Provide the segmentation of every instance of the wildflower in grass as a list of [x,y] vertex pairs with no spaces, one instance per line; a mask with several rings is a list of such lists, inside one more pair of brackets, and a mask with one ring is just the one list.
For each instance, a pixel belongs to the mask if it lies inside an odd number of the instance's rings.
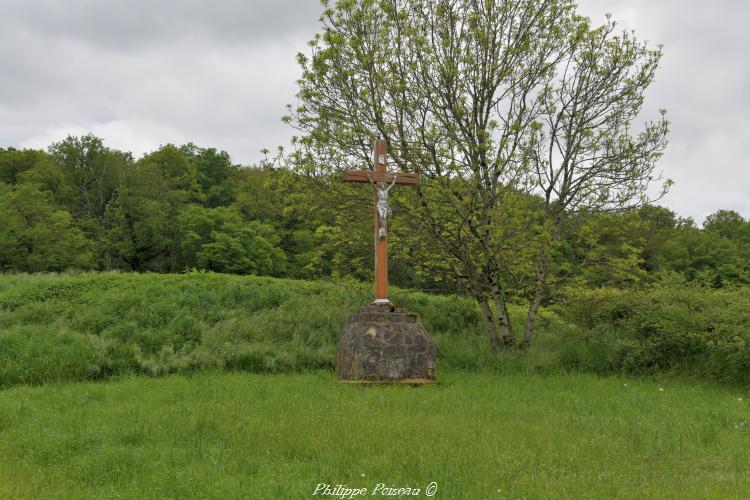
[[741,397],[739,397],[738,400],[739,401],[741,402],[742,400],[743,402],[743,398]]
[[659,391],[663,392],[664,390],[664,389],[660,387],[659,390]]

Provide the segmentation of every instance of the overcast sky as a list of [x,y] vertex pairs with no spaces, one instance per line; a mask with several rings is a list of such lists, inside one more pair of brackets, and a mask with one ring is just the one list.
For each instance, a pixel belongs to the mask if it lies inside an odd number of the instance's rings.
[[[167,143],[192,143],[226,150],[237,163],[252,164],[261,158],[260,149],[287,143],[292,131],[281,122],[285,104],[293,102],[298,71],[295,56],[318,29],[320,8],[318,0],[0,0],[0,146],[43,148],[68,136],[94,132],[112,147],[133,152],[136,157]],[[669,149],[659,166],[677,185],[661,203],[699,222],[719,208],[734,209],[750,219],[750,172],[746,158],[750,148],[750,56],[750,37],[745,23],[750,16],[750,2],[742,0],[581,0],[579,11],[600,23],[609,11],[622,27],[635,30],[639,38],[665,45],[662,66],[647,97],[646,108],[653,111],[666,107],[672,126]]]

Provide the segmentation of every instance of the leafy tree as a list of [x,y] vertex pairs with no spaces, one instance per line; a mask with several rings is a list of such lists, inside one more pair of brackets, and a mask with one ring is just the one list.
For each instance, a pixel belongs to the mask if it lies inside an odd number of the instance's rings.
[[[347,187],[351,195],[346,201],[339,198],[333,200],[325,195],[326,184],[339,183],[338,179],[328,179],[320,181],[297,175],[286,169],[266,167],[243,169],[237,189],[237,198],[233,206],[237,208],[246,220],[258,220],[272,225],[276,240],[273,244],[285,252],[287,261],[287,275],[296,278],[336,277],[351,276],[363,279],[372,278],[373,259],[371,243],[372,230],[368,216],[372,216],[372,208],[367,201],[363,203],[361,192],[352,186]],[[348,231],[340,231],[344,227],[348,227]]]
[[616,213],[604,212],[588,213],[584,212],[570,216],[567,222],[570,229],[556,245],[550,259],[552,267],[550,274],[555,283],[562,285],[562,296],[556,293],[552,298],[556,301],[564,299],[572,287],[597,288],[602,286],[627,288],[645,285],[657,279],[663,271],[667,272],[674,271],[663,250],[670,240],[676,237],[678,221],[672,211],[658,206],[646,205],[639,208]]
[[631,211],[624,214],[597,213],[589,217],[575,233],[576,246],[580,254],[575,266],[576,271],[571,280],[579,288],[596,288],[605,287],[628,288],[642,284],[647,279],[647,272],[645,268],[644,253],[646,231],[646,225],[637,212]]
[[43,151],[33,150],[19,150],[12,148],[0,149],[0,181],[9,184],[15,184],[18,180],[19,175],[34,167],[36,164],[46,156]]
[[[299,94],[300,104],[286,119],[302,133],[292,161],[308,174],[329,174],[357,165],[369,164],[373,140],[380,135],[389,141],[392,160],[400,170],[417,170],[425,180],[412,197],[400,196],[398,209],[407,215],[411,230],[429,234],[440,250],[431,259],[460,278],[483,310],[492,349],[499,345],[498,333],[506,347],[515,344],[505,301],[508,276],[524,274],[506,267],[514,262],[503,254],[519,245],[509,245],[500,228],[520,192],[540,194],[544,201],[544,222],[534,225],[535,273],[524,343],[530,343],[536,313],[548,287],[547,273],[550,254],[563,234],[563,214],[580,209],[596,210],[624,206],[642,193],[652,176],[653,166],[664,144],[666,122],[649,125],[643,134],[632,138],[627,127],[640,110],[643,92],[651,81],[660,54],[636,42],[630,35],[615,36],[612,24],[593,29],[587,19],[575,15],[573,3],[562,0],[521,0],[476,2],[469,0],[385,0],[328,4],[323,17],[323,33],[311,41],[312,57],[298,56],[303,71]],[[544,156],[547,149],[561,153]]]
[[177,216],[177,225],[179,233],[179,267],[183,269],[198,268],[198,253],[202,249],[202,245],[210,241],[211,234],[220,223],[217,219],[224,213],[213,209],[208,209],[195,204],[191,204],[184,207]]
[[69,209],[76,219],[91,219],[91,225],[102,226],[107,205],[111,201],[120,182],[132,164],[132,155],[105,147],[101,138],[89,134],[79,138],[68,136],[65,140],[52,144],[49,148],[50,159],[60,167],[74,192]]
[[17,179],[19,183],[23,183],[34,184],[41,190],[49,194],[51,200],[59,207],[68,210],[73,206],[76,195],[75,189],[62,167],[47,155],[44,155],[34,166],[18,175]]
[[283,275],[285,268],[286,257],[282,250],[274,246],[274,229],[259,221],[245,221],[238,210],[234,208],[206,208],[195,205],[189,205],[180,212],[178,219],[180,246],[180,264],[182,269],[197,268],[239,274]]
[[60,271],[71,268],[90,269],[94,264],[91,251],[91,244],[80,230],[75,227],[72,217],[68,212],[54,208],[45,195],[35,186],[28,184],[22,184],[13,188],[5,187],[0,189],[0,220],[4,221],[0,227],[0,269],[29,272]]
[[274,267],[280,267],[279,263],[283,258],[283,253],[279,250],[274,248],[268,241],[261,237],[253,226],[235,221],[231,221],[223,225],[221,229],[211,233],[211,242],[204,244],[197,256],[199,264],[202,268],[222,272],[241,274],[274,274]]
[[120,184],[116,196],[107,208],[106,226],[107,230],[107,267],[120,267],[140,271],[174,272],[179,270],[179,228],[177,217],[181,209],[189,203],[205,201],[198,182],[197,167],[186,153],[173,145],[167,145],[141,158]]
[[137,173],[146,174],[154,173],[155,186],[148,186],[152,193],[167,193],[170,200],[177,204],[191,202],[204,202],[204,197],[200,190],[198,168],[196,163],[184,149],[168,144],[151,153],[144,156],[136,162],[137,172],[133,177],[137,177]]
[[720,210],[707,217],[703,224],[704,229],[714,234],[717,234],[727,239],[750,244],[750,221],[746,221],[738,212],[730,210]]
[[179,149],[188,156],[196,166],[198,174],[198,181],[205,199],[205,205],[211,208],[230,205],[234,200],[235,178],[239,171],[239,165],[233,164],[228,153],[223,151],[219,152],[213,148],[200,148],[190,143]]
[[[635,135],[631,134],[631,123],[641,112],[645,91],[653,80],[662,53],[636,40],[633,34],[615,32],[615,23],[609,20],[606,25],[592,29],[586,23],[578,27],[570,51],[562,62],[560,75],[543,93],[541,114],[531,124],[527,155],[537,187],[544,195],[545,213],[554,227],[552,243],[559,241],[566,229],[566,215],[580,211],[616,211],[647,203],[646,190],[656,177],[655,166],[666,145],[668,122],[663,118],[657,122],[647,123],[643,131]],[[549,249],[539,255],[537,282],[528,313],[523,343],[530,344],[537,311],[546,293]],[[663,187],[665,193],[670,184],[668,180]]]
[[250,220],[255,219],[274,221],[281,225],[284,221],[286,208],[288,204],[288,199],[295,191],[292,187],[296,180],[290,171],[255,168],[247,168],[242,171],[237,182],[236,195],[234,206],[242,213],[243,217]]
[[535,89],[542,88],[554,74],[555,63],[562,57],[567,32],[576,24],[569,2],[522,0],[506,2],[443,1],[439,2],[389,0],[380,2],[339,2],[325,11],[323,33],[312,41],[313,57],[298,56],[303,69],[299,95],[301,106],[292,111],[289,121],[303,133],[296,161],[311,170],[334,171],[369,164],[373,140],[380,135],[389,142],[391,157],[400,170],[418,170],[425,182],[415,192],[414,200],[402,197],[400,207],[416,228],[426,228],[441,250],[437,261],[461,277],[485,314],[491,347],[498,347],[498,324],[505,345],[514,344],[499,279],[498,249],[492,247],[493,214],[509,187],[522,181],[521,146],[525,131],[538,106],[534,101]]
[[643,247],[641,255],[643,259],[643,265],[645,270],[650,273],[657,273],[662,270],[668,268],[669,264],[661,256],[661,250],[668,241],[673,238],[678,224],[678,220],[674,212],[666,208],[654,205],[646,205],[638,209],[638,217],[642,223],[643,235]]
[[750,262],[746,250],[743,256],[743,246],[722,236],[707,230],[702,231],[692,225],[687,225],[678,229],[673,236],[666,242],[661,250],[661,259],[667,263],[666,268],[682,274],[688,281],[717,288],[735,284],[750,284]]

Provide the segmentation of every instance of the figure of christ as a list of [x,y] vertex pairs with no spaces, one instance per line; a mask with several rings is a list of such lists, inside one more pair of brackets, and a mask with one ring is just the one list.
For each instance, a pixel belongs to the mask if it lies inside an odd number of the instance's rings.
[[391,215],[392,211],[388,204],[388,195],[391,188],[396,184],[397,178],[397,174],[393,173],[393,180],[388,186],[385,182],[381,183],[374,182],[371,177],[368,176],[369,181],[375,187],[378,200],[376,206],[380,220],[380,227],[378,235],[380,240],[384,240],[386,238],[387,218]]

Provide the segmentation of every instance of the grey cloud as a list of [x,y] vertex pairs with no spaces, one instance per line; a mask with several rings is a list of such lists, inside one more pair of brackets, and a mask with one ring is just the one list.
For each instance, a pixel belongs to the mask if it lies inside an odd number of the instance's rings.
[[[280,122],[286,103],[293,102],[299,72],[294,57],[319,28],[320,3],[316,0],[227,0],[210,2],[198,0],[65,0],[0,0],[0,146],[44,147],[68,135],[94,132],[114,147],[131,151],[138,156],[168,142],[189,142],[223,149],[244,165],[260,160],[260,149],[287,143],[294,131]],[[663,203],[684,216],[692,216],[698,221],[719,208],[735,209],[750,218],[750,174],[745,157],[750,147],[750,125],[747,121],[750,60],[745,54],[750,42],[745,26],[750,4],[736,0],[714,2],[675,0],[581,0],[579,11],[602,23],[604,12],[610,11],[623,28],[634,29],[640,38],[664,44],[663,64],[647,97],[643,119],[653,118],[659,108],[667,108],[672,125],[671,144],[659,167],[678,183]]]
[[260,159],[259,149],[288,141],[291,132],[279,122],[287,102],[293,101],[298,70],[294,56],[317,31],[321,5],[316,1],[283,0],[203,2],[197,0],[152,2],[74,1],[11,1],[2,6],[4,17],[0,41],[0,145],[43,147],[72,133],[95,132],[117,147],[132,150],[137,156],[168,142],[193,142],[227,149],[238,162],[251,163]]
[[24,0],[12,0],[4,8],[13,22],[22,24],[46,37],[70,39],[77,39],[116,51],[131,51],[157,44],[175,44],[185,37],[204,36],[215,42],[247,43],[279,38],[294,33],[305,32],[312,20],[317,20],[323,7],[315,0],[224,0],[220,1],[188,0],[127,1],[121,0],[68,0],[64,2],[53,0],[32,1]]
[[603,12],[610,12],[622,28],[634,30],[640,39],[664,45],[662,63],[653,86],[649,89],[644,109],[644,117],[650,117],[658,108],[666,108],[671,125],[670,145],[660,164],[665,176],[675,180],[676,185],[662,203],[684,216],[691,216],[699,223],[709,214],[721,208],[736,210],[750,218],[750,172],[744,155],[750,146],[750,126],[746,119],[749,101],[746,90],[750,87],[750,59],[745,55],[750,42],[746,24],[750,11],[750,4],[741,0],[714,2],[674,0],[581,0],[579,11],[603,22]]

